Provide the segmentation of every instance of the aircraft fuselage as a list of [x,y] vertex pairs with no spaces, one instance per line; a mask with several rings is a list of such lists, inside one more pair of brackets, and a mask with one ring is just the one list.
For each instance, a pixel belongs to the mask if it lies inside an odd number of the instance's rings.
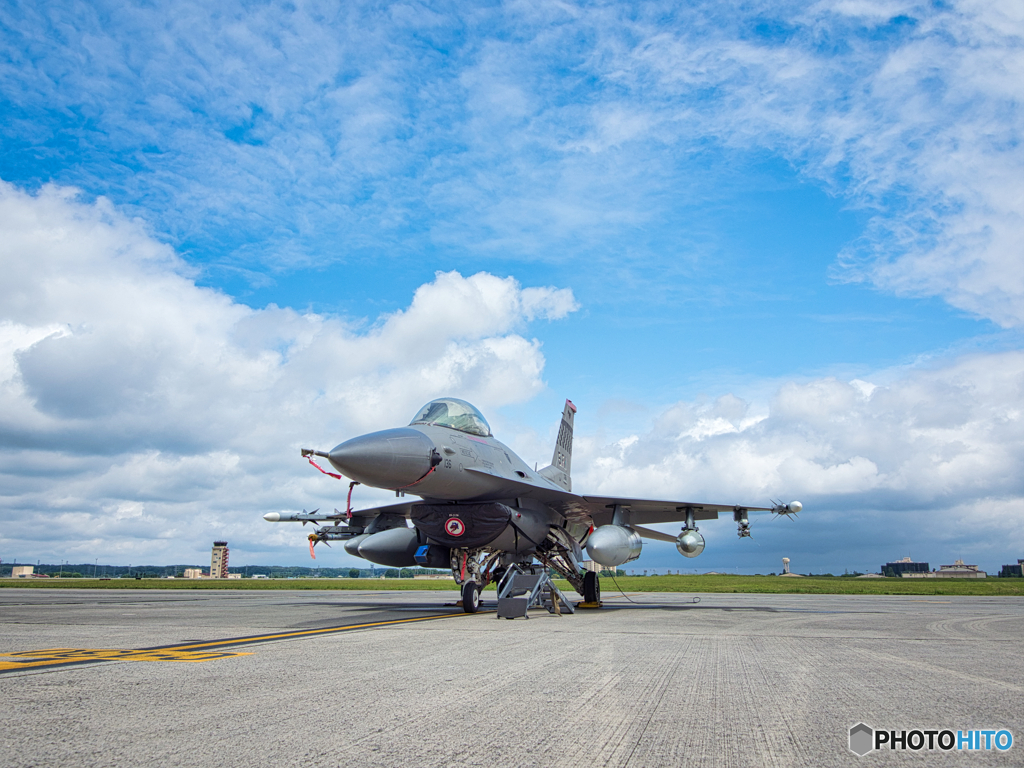
[[372,433],[342,443],[329,452],[328,459],[340,473],[364,485],[412,494],[429,500],[474,501],[505,499],[533,495],[524,490],[523,484],[556,491],[561,489],[529,466],[508,447],[493,437],[480,437],[444,427],[423,425],[411,426]]

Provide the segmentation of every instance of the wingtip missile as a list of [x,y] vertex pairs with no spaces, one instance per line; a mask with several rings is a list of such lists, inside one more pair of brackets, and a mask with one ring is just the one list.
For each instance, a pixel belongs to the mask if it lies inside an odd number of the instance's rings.
[[774,502],[771,510],[773,514],[781,516],[787,516],[792,515],[795,517],[803,508],[801,501],[793,501],[787,504],[784,504],[780,502]]

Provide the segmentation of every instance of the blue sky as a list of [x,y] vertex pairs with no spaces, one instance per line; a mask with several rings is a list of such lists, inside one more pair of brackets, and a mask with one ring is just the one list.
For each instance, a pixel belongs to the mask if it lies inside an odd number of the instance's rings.
[[1021,414],[1024,208],[1020,94],[1024,22],[1013,3],[846,2],[816,4],[502,3],[472,4],[199,4],[9,3],[0,10],[0,170],[5,271],[0,461],[4,482],[0,558],[199,560],[213,537],[228,536],[242,562],[305,562],[301,534],[263,528],[262,512],[339,504],[336,490],[294,458],[298,444],[329,445],[366,429],[405,423],[419,404],[441,393],[472,398],[524,459],[546,461],[563,397],[579,404],[576,488],[628,495],[759,504],[770,495],[802,499],[809,509],[797,526],[774,523],[746,550],[723,521],[698,562],[651,544],[638,566],[768,571],[789,554],[797,570],[863,569],[911,551],[938,563],[961,556],[991,568],[1024,556]]

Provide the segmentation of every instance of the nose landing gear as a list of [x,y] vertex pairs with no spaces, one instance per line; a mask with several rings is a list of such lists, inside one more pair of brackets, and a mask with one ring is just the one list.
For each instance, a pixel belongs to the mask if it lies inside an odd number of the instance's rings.
[[479,611],[480,605],[480,589],[475,581],[467,581],[462,587],[462,606],[465,613],[475,613]]

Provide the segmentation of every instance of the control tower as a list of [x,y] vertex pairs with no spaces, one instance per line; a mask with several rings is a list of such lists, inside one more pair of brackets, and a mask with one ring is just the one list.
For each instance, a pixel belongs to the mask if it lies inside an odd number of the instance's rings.
[[228,546],[226,541],[215,541],[212,548],[210,578],[228,578],[228,563],[229,553]]

